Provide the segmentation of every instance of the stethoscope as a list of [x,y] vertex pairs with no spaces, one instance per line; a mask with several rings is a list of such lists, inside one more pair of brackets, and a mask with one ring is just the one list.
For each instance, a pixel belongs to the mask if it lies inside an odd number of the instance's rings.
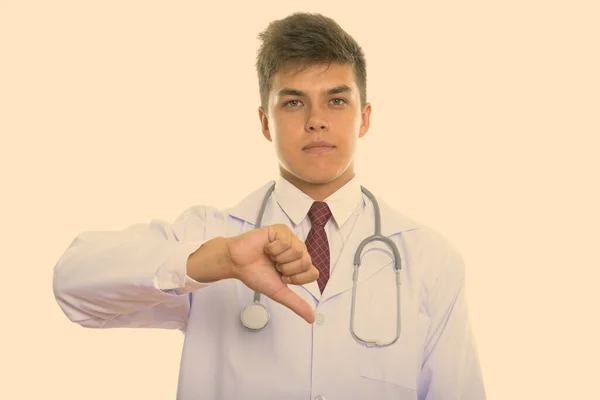
[[[375,213],[375,233],[362,241],[355,252],[354,259],[354,265],[350,329],[351,333],[355,339],[370,347],[375,346],[389,346],[398,340],[400,333],[401,312],[400,311],[401,258],[397,247],[393,241],[387,237],[381,235],[381,217],[378,203],[373,195],[365,188],[361,186],[361,191],[370,199],[373,204]],[[371,340],[359,337],[354,330],[354,324],[355,304],[361,254],[364,247],[372,241],[381,241],[387,244],[391,249],[393,253],[396,276],[397,306],[397,321],[396,334],[395,338],[388,342],[384,342],[380,340]],[[266,307],[260,302],[261,294],[255,291],[253,303],[247,305],[241,312],[241,321],[244,326],[252,331],[260,331],[267,325],[270,319],[270,314]],[[267,191],[262,202],[255,225],[257,229],[261,227],[263,215],[269,198],[275,187],[274,183]]]

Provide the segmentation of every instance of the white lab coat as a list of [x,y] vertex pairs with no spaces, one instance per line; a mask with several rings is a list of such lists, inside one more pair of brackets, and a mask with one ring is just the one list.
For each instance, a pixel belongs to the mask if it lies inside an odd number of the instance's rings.
[[[273,182],[269,182],[231,209],[220,211],[212,207],[197,206],[189,209],[173,225],[154,220],[149,224],[138,224],[119,232],[87,232],[79,234],[55,266],[54,289],[57,301],[70,320],[89,327],[148,327],[181,329],[185,334],[177,397],[181,400],[196,399],[358,399],[481,400],[485,397],[477,351],[471,332],[465,295],[463,262],[453,246],[439,234],[400,215],[378,197],[382,218],[382,232],[397,244],[402,259],[401,312],[401,336],[394,345],[382,348],[368,348],[356,341],[350,333],[350,317],[354,252],[360,242],[373,233],[373,208],[365,195],[365,206],[321,296],[316,282],[290,287],[314,307],[317,321],[310,325],[288,309],[262,296],[271,316],[269,324],[260,332],[249,331],[240,323],[240,311],[252,301],[254,293],[237,280],[225,280],[205,285],[194,285],[185,274],[186,258],[205,241],[218,236],[235,236],[252,229],[265,192]],[[364,249],[360,271],[355,314],[355,332],[362,337],[390,340],[396,333],[396,287],[390,249],[382,242],[373,242]],[[278,223],[289,224],[287,217],[271,197],[265,212],[263,226]]]

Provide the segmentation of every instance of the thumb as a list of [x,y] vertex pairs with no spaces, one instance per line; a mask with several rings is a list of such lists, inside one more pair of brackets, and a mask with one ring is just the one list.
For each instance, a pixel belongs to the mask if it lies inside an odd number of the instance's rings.
[[310,305],[303,299],[297,294],[290,289],[285,285],[281,289],[269,297],[273,300],[285,306],[290,309],[311,325],[315,320],[314,311]]

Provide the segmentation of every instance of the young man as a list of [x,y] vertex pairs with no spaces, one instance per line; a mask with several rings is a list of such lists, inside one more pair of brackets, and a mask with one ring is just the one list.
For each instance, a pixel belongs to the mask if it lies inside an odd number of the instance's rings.
[[[299,13],[272,23],[260,36],[263,42],[257,60],[261,100],[259,115],[263,136],[273,143],[280,163],[280,178],[257,189],[235,207],[224,211],[198,205],[187,210],[172,224],[155,220],[114,232],[85,232],[78,235],[55,266],[54,290],[59,304],[71,320],[87,327],[152,327],[181,329],[185,334],[177,399],[327,399],[485,399],[485,395],[475,343],[471,334],[464,289],[464,269],[460,255],[441,235],[400,215],[382,201],[362,191],[353,169],[358,140],[368,132],[371,107],[366,100],[366,70],[363,52],[354,40],[332,20],[320,15]],[[355,253],[364,239],[374,234],[376,210],[381,213],[381,235],[389,241],[373,241],[360,249],[358,276],[354,273]]]

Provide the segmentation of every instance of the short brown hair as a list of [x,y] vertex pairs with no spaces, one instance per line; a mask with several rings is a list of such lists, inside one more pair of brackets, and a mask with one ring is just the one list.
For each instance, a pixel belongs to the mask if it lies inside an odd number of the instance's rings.
[[362,106],[366,105],[366,63],[363,51],[354,39],[347,33],[332,19],[316,13],[295,13],[285,18],[271,22],[265,30],[257,36],[262,42],[257,55],[256,67],[258,75],[261,104],[265,112],[267,112],[268,97],[271,86],[272,77],[284,66],[295,64],[302,66],[317,64],[344,63],[352,65],[357,85],[359,89]]

